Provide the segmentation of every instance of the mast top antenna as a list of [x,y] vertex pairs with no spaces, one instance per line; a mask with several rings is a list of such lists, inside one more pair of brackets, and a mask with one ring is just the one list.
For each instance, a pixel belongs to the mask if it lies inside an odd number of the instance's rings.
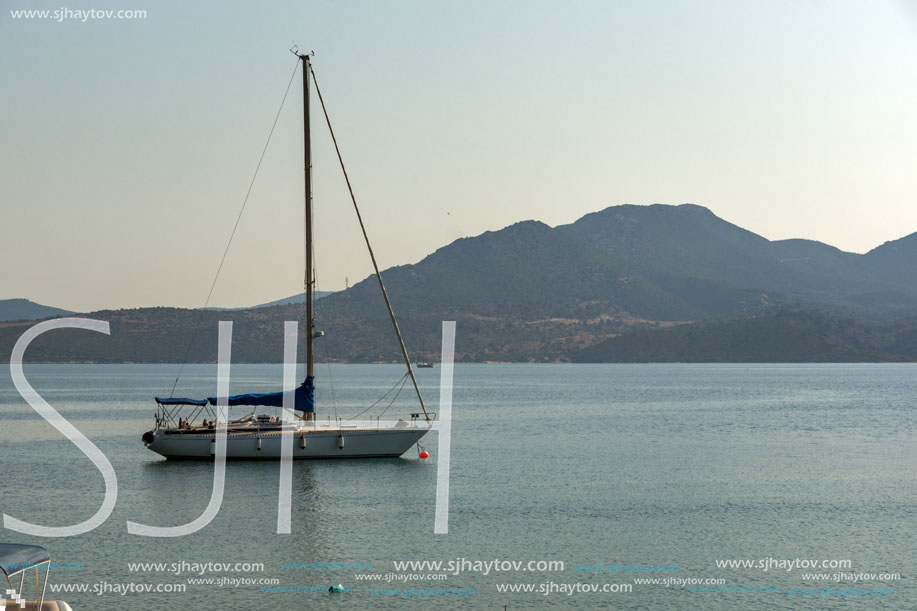
[[300,52],[300,49],[297,44],[294,43],[292,47],[288,50],[293,54],[301,58],[306,57],[314,57],[315,55],[314,50],[310,50],[308,53],[304,53]]

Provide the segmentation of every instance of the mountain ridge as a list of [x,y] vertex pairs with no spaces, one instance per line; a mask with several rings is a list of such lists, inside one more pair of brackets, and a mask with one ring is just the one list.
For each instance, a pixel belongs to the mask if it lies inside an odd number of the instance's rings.
[[[835,316],[818,317],[804,312],[841,310],[854,319],[901,320],[917,310],[917,233],[884,244],[864,254],[848,253],[824,243],[799,238],[772,241],[718,217],[707,208],[693,204],[674,205],[611,206],[555,228],[533,219],[451,242],[415,263],[387,268],[382,274],[409,347],[437,347],[440,320],[459,320],[456,360],[509,361],[580,360],[580,352],[630,333],[654,333],[665,327],[692,327],[722,337],[724,328],[748,333],[767,316],[786,308],[815,334]],[[367,361],[397,360],[398,352],[375,278],[369,277],[316,303],[317,328],[328,333],[319,343],[330,360]],[[140,309],[118,316],[134,331],[136,340],[150,348],[153,335],[184,334],[189,331],[184,313]],[[270,306],[261,308],[218,312],[266,330],[275,328],[279,316],[303,317],[294,306]],[[895,351],[881,350],[840,353],[845,358],[897,358]],[[0,327],[0,346],[9,354],[10,332]],[[274,348],[244,353],[256,361],[274,352]],[[132,358],[146,354],[121,346]],[[419,356],[429,361],[437,354],[425,351]],[[257,333],[251,332],[245,341],[258,342]],[[661,337],[680,338],[680,332]],[[710,324],[721,319],[725,327]],[[897,353],[908,352],[902,344]]]
[[0,299],[0,322],[17,321],[27,321],[73,314],[75,312],[68,310],[50,306],[42,305],[25,298]]

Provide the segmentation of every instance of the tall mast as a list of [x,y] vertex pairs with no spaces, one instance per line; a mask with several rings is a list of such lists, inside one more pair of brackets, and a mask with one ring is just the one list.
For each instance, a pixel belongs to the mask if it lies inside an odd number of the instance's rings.
[[310,63],[308,54],[301,54],[303,79],[304,152],[305,194],[305,275],[306,327],[305,331],[306,339],[306,377],[314,377],[314,355],[313,344],[314,336],[313,289],[314,282],[313,273],[313,224],[312,201],[312,171],[310,125],[309,83]]

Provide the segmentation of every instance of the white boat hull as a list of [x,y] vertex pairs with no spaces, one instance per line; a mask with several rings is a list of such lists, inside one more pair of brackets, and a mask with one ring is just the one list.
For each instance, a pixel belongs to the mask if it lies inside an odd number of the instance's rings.
[[[292,459],[305,459],[399,457],[431,430],[427,424],[409,425],[403,422],[393,426],[373,426],[365,428],[352,428],[323,425],[298,427],[292,431]],[[215,451],[215,433],[211,431],[187,431],[164,429],[152,432],[152,441],[144,440],[147,448],[169,459],[186,459],[213,460]],[[228,432],[226,443],[227,460],[278,460],[282,454],[282,433],[278,431],[262,431],[247,430]]]

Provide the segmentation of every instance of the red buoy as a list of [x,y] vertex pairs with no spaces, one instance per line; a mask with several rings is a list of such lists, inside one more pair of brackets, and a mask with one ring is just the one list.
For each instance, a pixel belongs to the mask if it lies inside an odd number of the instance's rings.
[[421,459],[425,459],[429,458],[430,454],[426,451],[425,450],[420,452],[419,456]]

